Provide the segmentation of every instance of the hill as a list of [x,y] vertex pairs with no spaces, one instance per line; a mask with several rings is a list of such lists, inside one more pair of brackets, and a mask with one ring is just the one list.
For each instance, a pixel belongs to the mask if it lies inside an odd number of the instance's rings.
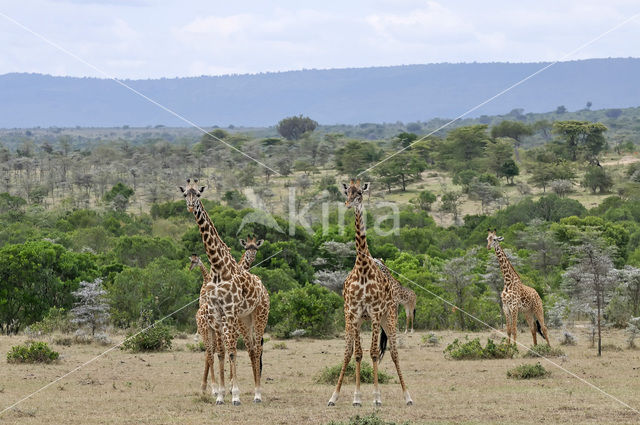
[[[454,64],[436,64],[365,68],[296,71],[247,75],[207,76],[188,78],[145,80],[126,80],[126,84],[202,126],[222,125],[269,126],[286,116],[301,114],[309,115],[322,124],[353,124],[365,122],[428,121],[437,117],[455,117],[543,67],[547,63],[482,63]],[[91,78],[54,77],[46,75],[13,73],[0,76],[0,127],[5,128],[64,126],[101,127],[129,125],[133,126],[164,125],[185,127],[185,123],[110,80]],[[638,106],[640,91],[640,59],[594,59],[559,63],[472,113],[472,117],[505,113],[514,109],[536,112],[554,110],[562,104],[569,110],[581,109],[590,101],[598,109]]]

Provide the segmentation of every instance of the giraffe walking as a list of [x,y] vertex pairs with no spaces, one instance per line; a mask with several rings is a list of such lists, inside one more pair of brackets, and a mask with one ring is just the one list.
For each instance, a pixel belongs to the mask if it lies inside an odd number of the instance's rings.
[[405,330],[404,333],[406,334],[409,328],[409,323],[411,323],[411,333],[413,333],[413,328],[417,298],[415,292],[410,289],[403,286],[393,276],[382,260],[383,259],[376,258],[374,260],[379,269],[382,271],[395,288],[395,292],[396,302],[404,307],[406,318]]
[[[205,299],[205,287],[211,279],[210,275],[199,256],[192,253],[191,258],[190,270],[196,267],[200,268],[203,278],[203,282],[200,293],[199,308],[196,315],[197,330],[205,346],[205,364],[201,387],[202,392],[206,394],[208,374],[211,376],[212,393],[215,397],[219,392],[215,382],[214,363],[214,356],[218,351],[224,358],[224,347],[221,336],[208,324],[207,319],[211,314],[208,304]],[[247,239],[240,239],[240,243],[245,249],[240,261],[240,266],[246,270],[250,269],[251,265],[255,260],[257,251],[264,241],[259,240],[255,237],[248,236]],[[224,373],[224,363],[222,359],[220,363],[221,367],[221,373]],[[242,328],[242,321],[237,324]],[[241,333],[246,333],[241,330]]]
[[[236,369],[237,349],[237,331],[242,332],[250,357],[254,379],[254,403],[262,402],[260,383],[262,368],[262,350],[263,336],[269,313],[269,295],[260,278],[243,269],[234,259],[228,247],[221,239],[211,219],[199,199],[206,187],[197,187],[197,180],[187,179],[187,186],[179,188],[184,197],[189,211],[193,213],[201,234],[205,249],[211,265],[209,282],[205,287],[204,297],[209,307],[210,311],[207,321],[223,339],[225,350],[229,356],[232,404],[240,405],[240,391],[238,386]],[[215,404],[223,404],[225,392],[224,385],[224,373],[221,372],[219,390]]]
[[518,274],[500,245],[500,242],[505,239],[496,235],[496,228],[492,231],[488,228],[487,249],[494,249],[504,278],[504,286],[501,297],[507,330],[508,341],[511,342],[511,336],[513,336],[513,343],[516,344],[517,328],[517,320],[519,311],[523,311],[533,338],[533,344],[537,346],[537,337],[536,332],[543,336],[549,346],[550,345],[547,328],[544,322],[544,315],[542,302],[540,297],[536,290],[523,284]]
[[396,342],[397,306],[395,299],[393,286],[376,265],[368,249],[365,226],[362,216],[362,207],[363,193],[368,190],[369,183],[362,184],[352,181],[349,186],[343,184],[347,208],[354,207],[356,238],[356,259],[354,267],[345,280],[343,288],[345,323],[345,350],[343,363],[336,388],[327,405],[334,406],[338,398],[347,366],[355,350],[356,370],[356,386],[353,399],[353,406],[361,406],[360,379],[361,364],[363,353],[360,337],[360,326],[364,320],[371,320],[372,338],[370,353],[372,362],[374,387],[373,402],[375,406],[381,406],[381,396],[378,381],[378,362],[383,356],[387,342],[387,334],[392,359],[395,365],[406,404],[413,405],[412,400],[406,387],[400,367]]

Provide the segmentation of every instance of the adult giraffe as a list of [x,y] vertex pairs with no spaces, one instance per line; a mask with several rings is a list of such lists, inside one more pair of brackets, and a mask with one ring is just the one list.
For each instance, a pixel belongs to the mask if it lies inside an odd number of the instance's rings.
[[338,398],[346,368],[355,350],[356,370],[356,385],[353,401],[353,406],[361,406],[360,381],[361,362],[363,353],[360,337],[360,326],[366,320],[371,320],[372,340],[370,351],[373,366],[373,379],[374,383],[373,402],[375,406],[381,406],[381,396],[378,383],[378,362],[384,354],[388,337],[391,355],[395,365],[407,406],[413,404],[400,369],[396,340],[397,305],[392,284],[377,266],[368,249],[365,227],[362,215],[362,208],[363,193],[368,190],[369,183],[362,184],[352,181],[349,186],[343,184],[347,208],[353,207],[355,216],[356,258],[355,265],[345,280],[343,288],[345,323],[345,352],[342,367],[336,388],[328,403],[329,406],[334,406]]
[[522,311],[524,314],[532,334],[534,346],[537,342],[536,330],[544,338],[549,346],[548,332],[544,322],[544,317],[542,301],[536,290],[523,284],[518,274],[500,245],[500,242],[505,239],[496,235],[496,228],[492,231],[488,228],[487,249],[494,249],[497,257],[504,280],[504,287],[501,295],[507,330],[508,342],[510,343],[512,334],[514,344],[516,344],[518,311]]
[[[226,351],[229,355],[230,372],[232,387],[232,404],[240,405],[239,390],[237,382],[236,364],[237,352],[237,332],[246,329],[247,334],[243,336],[251,361],[254,380],[254,403],[261,403],[261,391],[260,387],[262,363],[262,339],[267,322],[270,302],[268,292],[259,278],[240,267],[233,257],[228,247],[222,240],[208,214],[199,199],[206,187],[197,187],[198,179],[188,180],[186,187],[179,187],[186,201],[188,210],[193,213],[201,233],[206,252],[211,265],[210,274],[211,279],[205,288],[205,298],[211,312],[207,322],[223,337]],[[224,404],[225,389],[221,385],[216,404]],[[225,379],[222,372],[220,379],[222,385]],[[241,320],[243,327],[237,326]]]

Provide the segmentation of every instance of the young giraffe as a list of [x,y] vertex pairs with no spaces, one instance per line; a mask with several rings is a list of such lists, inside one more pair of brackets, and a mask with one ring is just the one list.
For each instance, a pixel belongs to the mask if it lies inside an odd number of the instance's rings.
[[356,385],[353,401],[353,406],[361,406],[360,381],[361,362],[363,353],[360,338],[360,327],[364,320],[371,320],[372,338],[370,353],[373,365],[374,397],[374,406],[381,406],[381,396],[378,383],[378,362],[384,353],[388,337],[392,359],[395,365],[407,406],[413,404],[400,369],[396,340],[397,307],[393,286],[376,265],[368,249],[365,227],[362,215],[362,205],[363,193],[368,190],[369,184],[365,183],[360,188],[360,183],[352,180],[349,186],[343,184],[347,208],[354,207],[356,238],[356,259],[354,267],[345,280],[343,288],[345,323],[345,351],[343,363],[336,388],[328,403],[329,406],[334,406],[338,398],[346,368],[355,350],[356,370]]
[[492,231],[488,228],[487,249],[494,249],[503,275],[505,284],[501,296],[507,329],[508,340],[510,343],[512,334],[514,344],[516,344],[518,311],[522,311],[525,316],[533,337],[533,344],[537,346],[537,338],[536,331],[545,338],[548,345],[550,345],[547,329],[544,322],[544,317],[542,301],[539,295],[535,289],[524,285],[507,256],[500,245],[500,242],[505,238],[497,236],[496,229]]
[[[188,210],[193,213],[200,230],[207,255],[211,264],[210,281],[206,286],[204,296],[210,310],[208,322],[218,334],[223,335],[225,348],[229,355],[232,403],[240,406],[239,390],[237,382],[236,364],[237,352],[237,331],[244,332],[243,336],[251,361],[254,380],[254,403],[261,403],[261,391],[260,387],[262,363],[262,339],[267,322],[269,310],[269,295],[260,278],[241,268],[232,256],[228,247],[222,240],[200,200],[204,187],[197,187],[197,179],[193,180],[187,179],[187,188],[179,187],[186,201]],[[215,404],[224,404],[224,374],[221,372],[219,392]],[[238,326],[241,321],[243,326]]]
[[409,323],[411,323],[411,333],[413,333],[413,325],[417,301],[417,297],[414,291],[401,285],[392,275],[390,271],[381,259],[376,258],[374,260],[379,269],[383,272],[389,281],[394,285],[397,303],[403,305],[405,310],[406,320],[405,329],[404,333],[406,334],[409,328]]
[[[208,375],[211,374],[212,393],[216,397],[218,393],[218,388],[215,383],[214,362],[214,355],[217,350],[222,359],[220,362],[221,368],[221,373],[224,373],[224,347],[222,341],[221,335],[216,333],[214,329],[208,325],[207,320],[210,314],[209,307],[204,297],[206,284],[211,280],[210,275],[200,258],[197,254],[192,254],[191,258],[190,271],[195,267],[200,267],[203,278],[203,283],[200,293],[200,305],[196,315],[197,330],[203,341],[206,349],[205,360],[205,364],[201,387],[202,392],[206,393]],[[249,237],[245,240],[240,240],[241,245],[246,249],[242,256],[239,265],[246,270],[249,270],[251,265],[255,260],[257,251],[264,241]],[[242,327],[242,322],[238,322],[239,327]]]

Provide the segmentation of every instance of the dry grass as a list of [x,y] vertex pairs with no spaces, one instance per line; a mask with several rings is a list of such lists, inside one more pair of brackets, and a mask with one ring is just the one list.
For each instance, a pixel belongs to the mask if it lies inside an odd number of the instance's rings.
[[[0,417],[2,423],[51,424],[121,423],[126,424],[276,423],[317,424],[371,412],[371,385],[362,385],[364,408],[351,407],[352,385],[345,385],[336,407],[327,409],[326,404],[333,390],[333,386],[313,384],[313,377],[324,367],[338,363],[343,355],[343,342],[337,339],[325,340],[287,340],[287,350],[276,350],[272,339],[264,347],[263,405],[253,405],[251,380],[246,351],[239,354],[239,371],[242,406],[216,406],[210,396],[202,397],[199,390],[204,355],[184,350],[185,341],[177,341],[173,351],[147,354],[131,354],[116,350],[36,395]],[[507,360],[452,361],[443,359],[442,347],[465,334],[447,331],[436,333],[444,343],[439,347],[426,347],[421,342],[422,332],[406,336],[400,354],[403,372],[415,403],[412,407],[404,406],[399,386],[395,381],[382,386],[383,404],[378,415],[386,420],[417,423],[538,423],[543,419],[547,423],[639,423],[639,416],[540,359],[526,360],[520,357]],[[636,408],[640,408],[640,350],[607,351],[601,359],[589,347],[585,329],[575,328],[580,344],[564,348],[568,357],[553,360]],[[60,346],[62,361],[54,365],[12,365],[4,363],[0,369],[0,410],[103,351],[104,347],[93,345]],[[506,371],[524,362],[540,361],[552,374],[548,379],[532,381],[507,381]],[[25,341],[25,337],[0,337],[0,353],[4,356],[11,346]],[[624,333],[608,331],[603,342],[623,346]],[[380,368],[395,377],[391,359],[385,357]],[[485,340],[490,334],[485,332],[469,336]],[[551,342],[556,344],[561,335],[554,330]],[[530,345],[530,338],[522,332],[520,341]]]

